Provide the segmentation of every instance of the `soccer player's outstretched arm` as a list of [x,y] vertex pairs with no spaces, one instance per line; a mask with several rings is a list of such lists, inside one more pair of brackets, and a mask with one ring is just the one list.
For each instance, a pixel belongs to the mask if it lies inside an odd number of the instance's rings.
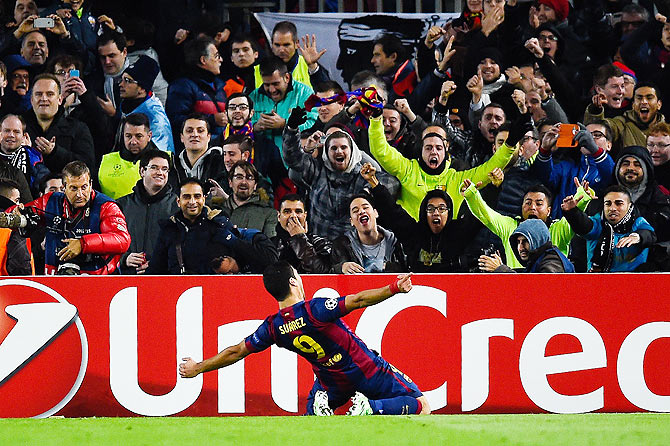
[[184,362],[179,365],[179,372],[182,378],[191,378],[196,376],[201,373],[225,367],[234,363],[245,357],[251,353],[247,348],[244,340],[238,344],[228,347],[216,355],[201,362],[197,362],[189,357],[183,358]]
[[386,286],[381,288],[362,291],[356,294],[346,296],[345,301],[345,306],[348,311],[352,311],[356,309],[367,307],[378,303],[398,293],[406,293],[410,291],[412,287],[411,280],[411,273],[407,274],[402,274],[397,276],[397,280]]

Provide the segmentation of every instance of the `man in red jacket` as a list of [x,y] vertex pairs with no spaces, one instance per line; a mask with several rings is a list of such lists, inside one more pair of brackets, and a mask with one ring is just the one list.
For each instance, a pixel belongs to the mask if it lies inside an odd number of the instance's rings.
[[[124,215],[112,199],[99,192],[93,191],[90,172],[86,164],[80,161],[74,161],[67,164],[62,171],[66,192],[51,192],[27,204],[20,210],[22,222],[11,224],[18,219],[6,218],[8,215],[0,215],[0,226],[18,228],[23,234],[40,225],[46,226],[45,274],[110,274],[116,271],[121,255],[126,252],[130,244],[130,237]],[[18,208],[13,214],[19,213]]]

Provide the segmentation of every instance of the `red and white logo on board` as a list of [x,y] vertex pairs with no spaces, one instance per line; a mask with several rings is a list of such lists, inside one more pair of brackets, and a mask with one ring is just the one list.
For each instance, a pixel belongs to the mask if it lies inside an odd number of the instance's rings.
[[0,282],[0,374],[0,417],[47,417],[57,412],[70,401],[79,388],[84,377],[88,360],[88,346],[85,332],[75,306],[67,302],[60,294],[42,284],[20,279],[5,279]]

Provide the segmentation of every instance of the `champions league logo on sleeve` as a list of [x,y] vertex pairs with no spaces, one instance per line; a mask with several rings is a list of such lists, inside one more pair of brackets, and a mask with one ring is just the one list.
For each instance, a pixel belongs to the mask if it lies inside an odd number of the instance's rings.
[[325,303],[325,305],[326,309],[331,310],[331,311],[337,308],[338,304],[338,299],[334,298],[328,298]]

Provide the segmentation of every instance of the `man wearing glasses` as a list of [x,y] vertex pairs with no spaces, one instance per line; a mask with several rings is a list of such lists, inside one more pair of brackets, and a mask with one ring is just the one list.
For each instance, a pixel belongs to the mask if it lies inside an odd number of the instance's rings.
[[120,198],[117,203],[126,217],[129,232],[131,236],[131,244],[126,253],[121,257],[120,270],[122,274],[144,274],[157,240],[160,228],[159,222],[168,218],[179,210],[177,202],[177,196],[168,183],[168,179],[171,162],[170,157],[166,152],[153,148],[142,152],[139,164],[139,172],[140,178],[135,185],[131,193]]
[[159,72],[159,66],[151,57],[143,55],[135,62],[127,67],[121,76],[120,89],[121,104],[120,102],[121,116],[125,116],[131,113],[142,113],[149,118],[153,141],[160,150],[175,153],[171,126],[162,103],[153,95],[152,87]]
[[223,209],[230,217],[230,222],[240,227],[259,230],[269,237],[276,236],[277,213],[270,203],[268,196],[262,189],[258,189],[259,174],[255,167],[247,161],[239,160],[231,168],[229,174],[229,183],[232,193],[223,204]]

